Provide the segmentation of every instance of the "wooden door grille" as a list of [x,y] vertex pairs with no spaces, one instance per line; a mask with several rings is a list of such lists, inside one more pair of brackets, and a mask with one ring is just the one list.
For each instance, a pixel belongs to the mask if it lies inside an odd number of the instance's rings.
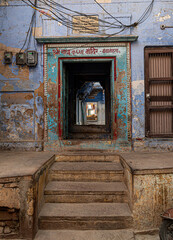
[[145,91],[146,99],[145,97],[146,115],[146,137],[173,137],[173,47],[167,47],[169,48],[163,47],[156,48],[145,48]]

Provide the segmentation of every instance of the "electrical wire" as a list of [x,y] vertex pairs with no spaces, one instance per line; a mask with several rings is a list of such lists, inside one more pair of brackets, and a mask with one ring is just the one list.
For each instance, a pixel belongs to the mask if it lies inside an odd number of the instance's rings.
[[[36,12],[34,9],[31,19],[27,33],[24,43],[19,52],[20,53],[23,49],[27,42],[27,46],[25,51],[26,51],[28,50],[31,39],[33,26],[34,22],[34,18],[35,20],[35,25],[36,23]],[[35,28],[34,30],[34,36],[35,34]],[[35,37],[34,39],[34,45],[35,43]],[[35,0],[36,3],[37,0]],[[36,45],[35,46],[36,48]]]
[[[99,3],[95,0],[93,1],[96,3],[116,22],[111,22],[103,20],[98,17],[98,24],[96,24],[92,22],[80,19],[80,23],[86,23],[87,21],[87,26],[82,26],[77,22],[72,21],[68,18],[83,16],[89,19],[95,19],[95,16],[88,15],[68,8],[58,3],[53,0],[38,0],[42,5],[38,6],[37,0],[36,0],[34,4],[31,0],[22,0],[23,2],[34,9],[34,10],[28,30],[25,41],[20,51],[23,49],[27,42],[28,40],[27,49],[28,49],[30,42],[32,33],[33,23],[34,25],[34,39],[35,40],[36,16],[36,11],[38,11],[50,19],[54,20],[66,27],[71,29],[80,31],[85,30],[86,33],[94,34],[95,36],[96,32],[96,31],[92,32],[93,31],[92,27],[103,27],[105,31],[111,29],[121,29],[118,31],[113,32],[115,33],[110,34],[106,34],[101,31],[98,30],[97,33],[101,35],[106,39],[113,36],[118,34],[129,28],[134,27],[142,23],[148,18],[151,13],[153,8],[154,0],[152,0],[139,19],[135,22],[131,24],[127,25],[122,23],[119,19],[115,17],[111,14]],[[74,13],[78,15],[76,16],[75,16],[69,13]],[[85,46],[90,44],[88,43],[87,43],[83,45]],[[34,41],[35,48],[36,49],[35,41]],[[95,42],[94,40],[91,42]]]
[[[35,50],[37,50],[36,39],[36,33],[37,21],[36,12],[35,10],[35,15],[34,28],[34,44]],[[37,4],[37,0],[35,0],[36,2],[36,6]]]
[[[31,0],[28,0],[29,2],[32,6],[33,7],[46,10],[51,12],[55,17],[53,17],[53,19],[58,21],[63,25],[74,30],[77,26],[79,30],[84,29],[89,31],[88,33],[93,30],[90,30],[92,29],[85,26],[78,26],[78,24],[69,20],[69,19],[64,16],[64,15],[71,16],[71,15],[59,9],[60,8],[62,8],[68,11],[78,14],[80,14],[80,16],[85,16],[92,19],[93,17],[70,9],[61,5],[62,4],[57,3],[53,0],[39,0],[42,4],[47,6],[54,10],[56,12],[54,12],[51,10],[44,7],[40,7],[33,4]],[[124,30],[127,28],[134,27],[143,22],[147,19],[150,14],[151,13],[154,1],[155,0],[152,0],[152,1],[148,7],[146,9],[142,15],[138,20],[139,21],[132,23],[134,24],[126,25],[124,24],[111,14],[99,3],[95,0],[93,1],[98,4],[107,14],[117,22],[120,24],[121,25],[119,25],[98,19],[98,20],[107,24],[109,24],[105,26],[104,24],[104,28],[107,27],[107,30],[111,28],[119,28]],[[86,24],[88,24],[95,27],[97,25],[92,25],[94,24],[89,22]],[[29,5],[25,0],[24,2]],[[99,34],[103,34],[102,32]],[[82,22],[81,18],[80,21]],[[58,8],[58,9],[56,8],[57,6]]]
[[[88,15],[87,14],[76,11],[63,6],[64,5],[62,5],[58,3],[53,0],[47,0],[51,5],[52,7],[52,5],[56,6],[60,8],[62,8],[68,11],[76,14],[82,16],[88,17]],[[103,20],[99,18],[99,20],[98,18],[99,22],[105,23],[106,24],[110,24],[108,21]],[[113,23],[112,22],[111,25],[115,25],[116,26],[114,27],[119,27],[119,25],[116,25]],[[89,17],[92,19],[92,16]]]
[[95,0],[93,1],[98,4],[100,8],[101,7],[104,11],[105,12],[110,16],[117,22],[121,24],[122,26],[126,26],[124,24],[111,14],[99,3]]
[[151,13],[153,8],[154,0],[152,0],[152,1],[148,7],[146,9],[142,15],[138,20],[139,24],[143,23],[149,16]]
[[[68,23],[64,21],[65,20],[61,18],[55,13],[51,10],[46,8],[36,6],[29,0],[27,0],[31,3],[29,5],[25,0],[21,0],[24,2],[28,5],[36,10],[37,10],[39,11],[38,9],[43,9],[50,12],[54,15],[54,17],[50,16],[51,15],[43,11],[40,11],[43,15],[47,16],[48,17],[53,19],[54,20],[59,22],[63,25],[72,29],[73,29],[75,28]],[[86,27],[84,27],[85,30],[92,30]]]
[[[64,19],[59,18],[52,10],[45,8],[36,6],[29,0],[27,0],[31,3],[29,5],[25,0],[21,0],[28,5],[36,10],[40,11],[43,15],[45,15],[50,18],[51,18],[56,21],[60,22],[65,26],[71,28],[73,31],[75,28],[74,26],[70,26],[70,25],[65,23],[63,20]],[[47,11],[49,11],[53,14],[54,14],[55,17],[51,17],[49,13],[49,15],[44,12],[39,10],[39,9],[43,9]],[[82,27],[82,31],[84,29],[89,31],[89,33],[94,34],[96,33],[94,32],[90,32],[92,31],[91,29],[86,27]],[[109,37],[110,34],[104,34]],[[102,34],[104,33],[100,32],[101,35],[104,35]],[[74,25],[73,21],[72,24],[73,25]],[[57,19],[55,18],[56,16],[57,18]],[[77,24],[76,24],[77,26],[79,25]]]
[[138,21],[135,22],[129,25],[126,25],[124,24],[111,14],[99,3],[98,4],[97,0],[94,0],[95,4],[96,2],[98,6],[99,5],[104,11],[105,12],[114,19],[118,22],[124,27],[130,28],[131,27],[135,27],[140,24],[144,22],[149,16],[152,10],[154,2],[154,0],[152,0],[148,7],[147,7],[142,15],[138,20]]
[[[78,24],[71,21],[68,21],[70,20],[66,18],[66,19],[68,22],[63,21],[65,20],[65,18],[63,19],[59,17],[58,16],[58,15],[51,10],[44,7],[40,7],[36,6],[29,0],[28,0],[30,4],[28,4],[25,0],[21,0],[24,2],[31,7],[32,7],[37,10],[40,11],[37,9],[43,9],[47,11],[49,11],[53,14],[54,14],[55,17],[52,17],[54,21],[55,20],[59,22],[63,25],[72,29],[73,31],[77,25],[78,27]],[[85,26],[81,26],[83,27],[80,27],[81,30],[81,28],[89,31],[92,31],[91,29]],[[48,17],[52,18],[51,17],[46,15],[43,11],[42,14],[47,16],[47,17]],[[93,17],[86,15],[89,18],[93,18]],[[95,31],[94,33],[90,32],[92,33],[90,34],[95,34]],[[100,34],[103,34],[101,31]],[[99,25],[95,25],[93,26],[97,26]],[[41,0],[38,1],[42,2]],[[52,9],[52,6],[48,6],[51,7]],[[56,16],[57,18],[57,19],[55,18]],[[85,21],[84,21],[85,23],[87,22]],[[117,27],[120,28],[120,26]],[[111,25],[113,25],[112,23]]]
[[28,38],[28,36],[30,40],[30,35],[32,27],[33,18],[33,14],[31,20],[31,21],[28,29],[26,37],[24,43],[19,52],[20,53],[23,49],[27,42]]
[[[42,0],[38,0],[42,3],[43,3],[52,8],[57,12],[63,17],[69,21],[69,19],[65,18],[64,15],[61,14],[64,14],[68,16],[68,17],[72,17],[72,15],[67,13],[64,11],[57,9],[54,7],[52,6],[54,5],[49,5],[52,3],[48,4],[47,2],[51,2],[49,0],[45,1],[47,0],[40,1]],[[86,23],[90,25],[93,26],[99,26],[96,24],[94,24],[90,22],[88,22]],[[110,27],[110,24],[106,26],[107,25],[103,25],[99,24],[100,27]],[[93,19],[93,17],[89,15],[87,15],[88,18]],[[85,23],[87,22],[84,20],[80,19],[81,22]],[[70,21],[72,24],[73,26],[74,24],[74,22]],[[74,15],[73,17],[75,17]]]

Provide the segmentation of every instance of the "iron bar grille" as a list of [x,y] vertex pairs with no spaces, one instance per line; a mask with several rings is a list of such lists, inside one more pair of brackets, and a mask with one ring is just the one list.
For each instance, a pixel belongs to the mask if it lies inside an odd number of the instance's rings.
[[145,91],[146,99],[145,97],[146,115],[146,137],[173,137],[173,48],[169,47],[162,47],[156,48],[145,48]]

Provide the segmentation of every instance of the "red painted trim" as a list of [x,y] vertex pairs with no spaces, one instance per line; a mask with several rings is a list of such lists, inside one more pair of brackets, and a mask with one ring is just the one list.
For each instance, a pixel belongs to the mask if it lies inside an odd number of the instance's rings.
[[114,82],[116,82],[116,57],[114,57]]
[[61,117],[61,76],[60,72],[61,74],[60,69],[60,61],[58,58],[58,100],[57,98],[58,102],[58,134],[60,139],[62,138],[62,134],[61,119],[60,121]]
[[78,60],[83,59],[114,59],[117,57],[61,57],[57,59],[60,60],[64,60],[77,59],[77,60],[80,59]]
[[[103,60],[107,59],[114,60],[114,82],[116,82],[116,57],[114,56],[110,57],[59,57],[58,60],[58,132],[60,140],[62,137],[62,128],[63,124],[61,118],[61,86],[61,76],[60,61],[65,60],[82,60],[91,59],[99,59]],[[117,132],[115,128],[113,135],[113,139],[117,139]],[[115,112],[115,119],[112,120],[117,124],[117,115]],[[115,111],[116,113],[116,108]]]
[[[114,130],[113,137],[113,139],[116,140],[117,138],[117,112],[116,112],[117,110],[114,105],[115,116],[114,121],[116,128],[112,130]],[[116,56],[114,59],[114,85],[115,85],[116,79]],[[114,92],[115,90],[115,86],[114,87]],[[116,99],[115,100],[116,102]]]
[[[44,50],[45,48],[45,44],[43,44],[43,78],[44,80],[45,72],[45,60],[44,56],[45,52]],[[43,84],[44,86],[44,83]]]
[[[130,73],[130,115],[132,116],[132,80],[131,77],[132,77]],[[131,43],[129,43],[129,47],[130,61],[130,72],[131,70]],[[131,139],[132,137],[132,117],[131,118],[131,130],[130,128],[131,132]]]
[[[47,110],[46,107],[47,109],[46,102],[47,104],[47,99],[45,99],[45,80],[44,82],[45,74],[45,56],[44,58],[45,54],[44,56],[45,52],[45,44],[43,44],[43,102],[44,110],[43,119],[44,123],[42,124],[44,124],[43,139],[44,141],[45,139],[45,134],[46,136],[45,131],[45,127],[46,129],[45,124],[46,126],[45,119],[45,115]],[[44,147],[44,144],[43,145]]]

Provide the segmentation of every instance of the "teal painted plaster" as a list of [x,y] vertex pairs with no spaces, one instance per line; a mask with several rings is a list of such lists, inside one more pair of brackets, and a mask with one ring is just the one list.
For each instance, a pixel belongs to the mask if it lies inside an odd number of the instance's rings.
[[[111,104],[112,122],[115,121],[114,117],[116,112],[117,116],[117,141],[128,141],[128,105],[127,101],[128,95],[128,91],[131,91],[127,87],[127,50],[126,46],[116,47],[95,47],[93,51],[86,47],[74,49],[72,48],[58,48],[52,45],[48,49],[47,67],[47,71],[48,97],[47,95],[48,102],[48,106],[54,104],[54,107],[57,108],[54,114],[51,108],[48,108],[48,125],[49,133],[48,139],[51,141],[59,138],[59,133],[56,126],[60,123],[62,128],[63,134],[67,136],[67,112],[65,109],[65,81],[63,69],[63,62],[96,61],[112,61],[111,80]],[[52,99],[58,103],[59,100],[61,106],[60,110],[59,119],[58,116],[58,106],[52,102]],[[58,81],[60,81],[60,86],[61,90],[60,95],[60,99],[58,99]],[[116,87],[114,85],[114,74],[116,70]],[[116,57],[116,69],[114,67],[114,57]],[[58,68],[58,61],[60,57],[60,68]],[[56,71],[60,71],[60,79],[58,79],[58,72]],[[93,59],[99,57],[103,59]],[[112,57],[111,59],[107,59],[106,57]],[[112,131],[112,135],[114,134]]]

